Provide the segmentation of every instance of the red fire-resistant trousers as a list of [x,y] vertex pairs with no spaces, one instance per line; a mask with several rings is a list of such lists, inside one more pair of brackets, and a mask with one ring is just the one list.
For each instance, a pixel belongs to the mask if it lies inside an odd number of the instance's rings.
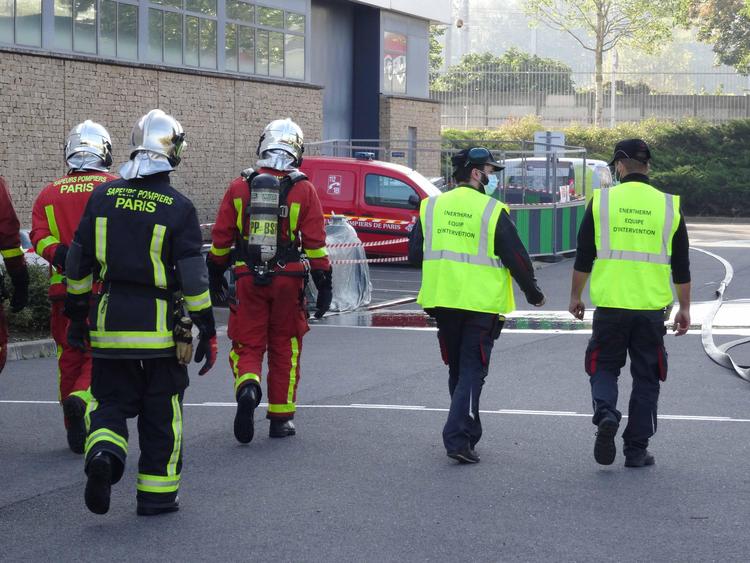
[[91,351],[84,352],[70,346],[67,341],[67,333],[69,320],[64,314],[64,301],[55,299],[52,303],[51,314],[51,330],[52,336],[57,346],[58,366],[59,399],[61,403],[71,395],[76,395],[88,404],[91,398],[91,394],[89,389],[91,381]]
[[304,303],[304,278],[299,276],[275,275],[269,285],[257,286],[252,275],[245,275],[236,281],[236,304],[230,307],[228,335],[232,343],[230,362],[234,376],[235,393],[244,385],[250,382],[261,383],[261,373],[264,354],[268,350],[268,409],[267,418],[280,419],[293,419],[296,408],[296,392],[300,376],[299,361],[302,348],[302,338],[309,329]]

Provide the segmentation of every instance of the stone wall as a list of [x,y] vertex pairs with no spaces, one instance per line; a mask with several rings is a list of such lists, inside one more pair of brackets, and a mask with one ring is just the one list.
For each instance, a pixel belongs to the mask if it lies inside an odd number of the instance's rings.
[[414,168],[427,177],[440,176],[440,105],[437,101],[384,95],[380,96],[380,139],[387,144],[388,154],[386,160],[405,165],[409,165],[409,152],[414,149],[408,145],[409,127],[416,128],[416,152],[414,156],[415,164]]
[[154,66],[112,64],[54,56],[43,56],[12,51],[0,51],[0,164],[0,174],[7,180],[22,226],[29,228],[32,205],[37,193],[48,182],[64,174],[63,146],[68,130],[87,118],[103,124],[112,136],[115,161],[114,172],[128,158],[130,133],[133,125],[140,116],[157,107],[174,116],[184,127],[188,145],[181,164],[173,175],[173,184],[194,200],[201,222],[213,221],[217,207],[229,182],[243,169],[254,164],[258,138],[264,126],[273,119],[290,117],[300,125],[308,142],[322,140],[322,90],[317,87],[252,79],[238,79],[200,72],[178,72]]

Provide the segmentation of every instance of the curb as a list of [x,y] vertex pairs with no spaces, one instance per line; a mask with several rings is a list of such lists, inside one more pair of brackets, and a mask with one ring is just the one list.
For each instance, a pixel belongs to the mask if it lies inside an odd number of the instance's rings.
[[53,339],[43,339],[41,340],[28,341],[12,343],[8,344],[7,357],[8,361],[24,360],[42,358],[56,357],[57,353],[57,347]]

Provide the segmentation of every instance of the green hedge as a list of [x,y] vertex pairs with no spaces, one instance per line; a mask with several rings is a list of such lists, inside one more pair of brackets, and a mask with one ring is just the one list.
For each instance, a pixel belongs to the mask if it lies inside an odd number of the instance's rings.
[[[21,312],[14,314],[10,310],[8,301],[4,304],[10,332],[15,333],[38,333],[43,336],[49,333],[50,321],[50,304],[48,298],[49,276],[48,267],[37,265],[29,265],[30,284],[29,291],[29,303]],[[8,293],[12,294],[12,285],[6,274],[5,282]]]
[[[621,124],[612,129],[583,126],[560,128],[566,133],[566,144],[586,147],[590,158],[609,160],[616,141],[626,138],[642,138],[650,145],[653,159],[651,177],[653,184],[666,192],[681,195],[684,214],[691,216],[750,216],[750,120],[737,120],[714,126],[694,119],[667,123],[653,120],[634,124]],[[512,150],[512,141],[532,139],[535,131],[544,130],[536,117],[526,117],[494,130],[443,131],[444,147],[466,147],[469,140],[483,139],[492,142],[490,148]]]

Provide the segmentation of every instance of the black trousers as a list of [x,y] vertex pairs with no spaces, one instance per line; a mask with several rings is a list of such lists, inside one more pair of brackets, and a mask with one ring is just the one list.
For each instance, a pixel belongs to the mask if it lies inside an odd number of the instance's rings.
[[443,430],[443,439],[446,450],[452,452],[474,447],[481,438],[482,428],[479,413],[479,400],[487,372],[494,341],[501,327],[498,315],[455,309],[438,308],[431,312],[436,318],[438,329],[438,337],[443,360],[449,367],[449,390],[451,401],[448,417]]
[[648,446],[649,440],[657,431],[657,412],[660,382],[667,378],[667,355],[664,345],[663,337],[666,332],[663,310],[651,311],[642,311],[606,308],[597,308],[594,314],[593,332],[586,351],[585,368],[590,377],[594,413],[592,421],[597,425],[604,417],[615,417],[619,423],[622,414],[616,408],[618,396],[618,377],[629,353],[630,359],[630,369],[633,381],[628,410],[628,423],[623,433],[624,453],[635,452]]
[[86,465],[95,454],[101,451],[109,452],[116,459],[112,482],[117,483],[122,476],[128,448],[128,430],[126,420],[137,416],[140,452],[137,483],[137,497],[139,505],[150,506],[173,503],[177,496],[182,466],[182,399],[188,383],[187,369],[179,364],[175,358],[159,358],[136,360],[95,358],[92,363],[92,379],[91,388],[93,399],[86,413],[86,420],[89,432],[86,444]]

